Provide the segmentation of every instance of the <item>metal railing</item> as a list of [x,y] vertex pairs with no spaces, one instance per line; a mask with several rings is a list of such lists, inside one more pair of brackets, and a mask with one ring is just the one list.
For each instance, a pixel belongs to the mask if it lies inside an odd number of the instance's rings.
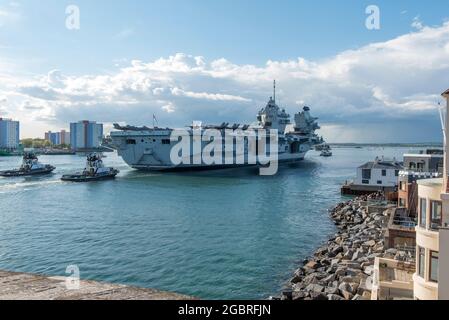
[[411,228],[415,228],[417,225],[416,221],[410,218],[399,217],[395,217],[393,220],[393,225],[402,226],[402,227]]
[[400,245],[398,245],[394,248],[397,249],[399,251],[405,252],[405,254],[404,259],[401,259],[401,260],[409,262],[414,262],[416,259],[416,246]]

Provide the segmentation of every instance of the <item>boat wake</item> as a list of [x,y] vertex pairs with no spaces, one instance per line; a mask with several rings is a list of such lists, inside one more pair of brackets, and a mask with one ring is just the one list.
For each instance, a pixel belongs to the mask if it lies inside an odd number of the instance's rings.
[[59,180],[55,180],[35,181],[29,181],[24,180],[20,181],[12,182],[10,183],[0,184],[0,194],[8,193],[14,191],[21,190],[25,191],[36,187],[42,187],[52,185],[60,184],[63,183]]

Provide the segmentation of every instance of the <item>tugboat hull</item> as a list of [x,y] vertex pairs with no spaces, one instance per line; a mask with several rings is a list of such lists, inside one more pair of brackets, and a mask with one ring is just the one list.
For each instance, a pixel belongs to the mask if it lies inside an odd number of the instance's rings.
[[24,177],[29,176],[44,175],[52,173],[55,169],[55,167],[51,166],[41,169],[37,169],[29,171],[16,170],[2,171],[0,173],[0,177]]
[[61,179],[62,181],[71,182],[89,182],[107,180],[114,179],[119,172],[117,171],[119,170],[116,170],[110,173],[91,176],[82,174],[64,175]]

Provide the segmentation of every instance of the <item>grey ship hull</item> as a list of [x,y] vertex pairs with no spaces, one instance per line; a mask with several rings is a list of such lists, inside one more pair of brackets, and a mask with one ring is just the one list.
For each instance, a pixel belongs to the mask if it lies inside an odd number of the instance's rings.
[[[258,168],[261,166],[257,164],[247,164],[239,165],[241,164],[223,165],[191,165],[169,166],[170,165],[164,166],[138,165],[133,165],[128,163],[128,165],[135,169],[140,171],[159,172],[184,172],[207,171],[243,168]],[[303,156],[302,158],[286,160],[280,160],[278,164],[292,164],[301,162],[305,159]]]
[[[261,167],[257,164],[218,164],[214,165],[198,164],[187,164],[173,165],[170,158],[170,153],[172,145],[164,145],[160,141],[169,139],[171,131],[140,131],[134,132],[122,131],[118,131],[111,134],[112,139],[119,156],[131,167],[137,170],[146,171],[162,171],[171,172],[194,171],[217,170],[233,168],[250,167]],[[311,148],[311,144],[303,143],[300,152],[292,153],[285,152],[278,155],[278,164],[291,163],[295,163],[304,160],[306,154]]]

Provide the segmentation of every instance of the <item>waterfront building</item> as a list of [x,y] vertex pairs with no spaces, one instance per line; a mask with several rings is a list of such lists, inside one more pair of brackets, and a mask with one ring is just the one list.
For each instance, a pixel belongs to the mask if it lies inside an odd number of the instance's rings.
[[375,161],[369,162],[359,167],[357,171],[357,176],[354,182],[357,185],[373,186],[377,188],[393,188],[397,186],[398,180],[398,176],[400,171],[403,167],[399,162],[394,159],[392,160],[386,160],[383,158],[376,158]]
[[66,130],[62,130],[59,132],[54,132],[50,131],[45,133],[45,140],[49,141],[54,145],[69,145],[71,144],[70,137],[70,132],[64,131]]
[[418,200],[417,181],[423,179],[437,178],[442,176],[443,168],[443,149],[428,149],[422,151],[408,154],[404,154],[404,169],[399,172],[398,191],[398,206],[406,209],[407,216],[412,217],[417,217]]
[[391,194],[396,192],[399,173],[403,168],[402,164],[395,159],[389,160],[377,157],[374,161],[368,162],[364,164],[357,169],[357,175],[354,181],[345,184],[342,188],[342,194],[347,195],[358,195],[371,193],[379,191],[384,191],[389,199]]
[[14,150],[19,148],[20,141],[20,123],[17,121],[13,121],[12,119],[0,118],[0,149]]
[[415,299],[424,300],[449,300],[449,294],[449,195],[448,175],[449,165],[449,118],[449,89],[442,95],[447,99],[446,118],[444,131],[445,135],[444,159],[444,168],[442,178],[418,180],[418,224],[416,228],[416,272],[413,277],[414,285],[414,295]]
[[99,148],[102,142],[103,136],[103,124],[85,120],[70,124],[70,138],[72,150],[84,150],[95,149]]

